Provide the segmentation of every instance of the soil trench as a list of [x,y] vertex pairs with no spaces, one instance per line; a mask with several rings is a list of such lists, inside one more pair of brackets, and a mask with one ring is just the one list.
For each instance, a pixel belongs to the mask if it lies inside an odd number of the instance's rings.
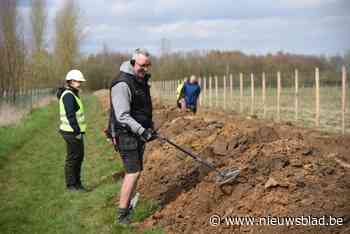
[[[242,173],[235,182],[222,186],[215,183],[216,174],[165,142],[155,141],[148,144],[146,148],[144,170],[137,188],[145,199],[158,200],[162,208],[138,226],[142,228],[158,225],[163,226],[167,233],[344,233],[350,233],[350,156],[350,135],[337,135],[296,127],[289,123],[275,123],[264,120],[248,119],[241,116],[218,111],[212,112],[201,110],[195,115],[180,112],[176,107],[165,106],[158,100],[154,100],[154,121],[159,133],[214,164],[220,170],[232,167],[239,167]],[[215,214],[225,217],[297,217],[319,217],[326,216],[326,222],[329,216],[335,217],[342,221],[342,225],[251,225],[228,225],[222,224],[214,227],[210,225],[209,218]],[[100,96],[107,108],[107,98]]]

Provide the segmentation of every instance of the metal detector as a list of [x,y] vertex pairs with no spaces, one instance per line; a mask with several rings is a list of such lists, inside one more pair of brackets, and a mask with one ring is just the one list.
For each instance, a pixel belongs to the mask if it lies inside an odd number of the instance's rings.
[[162,140],[168,143],[173,146],[177,149],[183,152],[189,156],[196,161],[204,165],[217,173],[216,183],[220,184],[220,185],[232,182],[234,180],[239,176],[240,172],[239,168],[235,167],[226,169],[222,171],[220,171],[213,165],[209,162],[203,159],[191,152],[179,146],[170,140],[158,134],[157,135],[158,139]]

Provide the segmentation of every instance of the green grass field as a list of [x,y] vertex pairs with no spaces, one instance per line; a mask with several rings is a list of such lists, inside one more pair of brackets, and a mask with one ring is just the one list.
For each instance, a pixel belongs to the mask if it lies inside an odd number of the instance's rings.
[[[65,143],[57,131],[58,121],[58,106],[56,102],[44,108],[36,109],[18,125],[4,128],[0,128],[0,199],[1,203],[0,214],[0,233],[116,233],[141,233],[136,228],[127,228],[114,224],[116,210],[115,197],[120,188],[120,181],[113,180],[112,173],[122,169],[119,158],[104,137],[102,131],[106,121],[97,99],[91,95],[83,98],[87,112],[88,131],[85,143],[85,160],[83,164],[82,177],[86,186],[94,189],[88,193],[67,192],[65,189],[63,168],[65,155]],[[134,221],[139,222],[148,216],[157,209],[157,204],[151,201],[145,201],[141,199],[135,213]],[[156,227],[151,230],[147,230],[142,233],[162,233],[161,229]]]

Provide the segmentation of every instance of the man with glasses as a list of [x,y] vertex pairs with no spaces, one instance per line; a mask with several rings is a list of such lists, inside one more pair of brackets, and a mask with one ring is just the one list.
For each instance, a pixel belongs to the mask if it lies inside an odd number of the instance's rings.
[[121,65],[120,70],[119,78],[112,82],[110,90],[111,92],[111,110],[108,131],[111,137],[116,150],[119,151],[126,172],[123,181],[120,194],[119,208],[117,214],[117,223],[122,224],[130,224],[130,216],[133,205],[131,200],[135,193],[135,189],[141,172],[143,169],[143,156],[145,148],[145,143],[155,139],[157,134],[153,131],[152,112],[152,104],[150,92],[150,86],[147,84],[150,77],[149,71],[151,64],[149,51],[143,49],[136,49],[131,60],[125,62]]

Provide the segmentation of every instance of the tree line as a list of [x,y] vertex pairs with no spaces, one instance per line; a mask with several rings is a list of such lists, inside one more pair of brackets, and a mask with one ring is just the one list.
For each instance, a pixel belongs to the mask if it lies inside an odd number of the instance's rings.
[[48,15],[47,2],[44,0],[34,0],[30,1],[30,14],[29,19],[30,31],[30,35],[24,35],[29,31],[24,29],[24,19],[19,10],[19,0],[0,0],[0,97],[9,96],[14,99],[20,94],[32,89],[38,89],[54,87],[61,83],[65,73],[70,69],[78,65],[81,59],[80,48],[83,36],[79,6],[73,1],[65,1],[61,9],[58,10],[54,18],[55,33],[53,43],[49,43],[47,37],[45,36],[48,32]]
[[[200,77],[218,76],[219,81],[219,85],[223,83],[222,77],[232,74],[237,78],[240,72],[244,74],[244,78],[249,84],[251,72],[260,77],[263,72],[267,73],[277,79],[277,72],[279,71],[283,74],[288,74],[291,78],[297,68],[302,82],[306,85],[312,85],[314,82],[314,76],[315,68],[318,67],[321,74],[320,78],[323,85],[334,85],[339,83],[341,70],[343,65],[349,66],[350,62],[350,51],[344,56],[337,55],[332,57],[309,55],[302,55],[286,53],[281,51],[274,54],[260,55],[248,55],[238,51],[231,51],[209,50],[207,51],[195,51],[168,53],[162,56],[152,58],[152,80],[181,80],[192,75]],[[93,82],[91,88],[96,89],[107,87],[111,80],[115,78],[118,73],[120,64],[131,55],[109,52],[104,46],[104,50],[81,61],[84,66],[84,70],[88,76],[89,82]],[[291,79],[283,82],[292,84],[295,80]]]
[[[82,54],[81,49],[82,41],[89,36],[84,34],[81,10],[75,0],[67,0],[54,16],[54,39],[49,42],[46,36],[48,29],[48,12],[46,0],[32,0],[30,7],[30,26],[31,36],[24,35],[24,20],[19,11],[18,0],[0,0],[0,97],[5,95],[15,97],[24,91],[36,88],[54,88],[63,84],[65,74],[71,69],[76,68],[82,70],[88,81],[86,85],[89,90],[95,90],[108,87],[110,83],[118,74],[121,63],[129,58],[130,54],[111,51],[106,45],[101,45],[101,51],[91,54]],[[259,55],[248,55],[240,51],[202,50],[196,51],[166,53],[152,58],[152,75],[154,80],[178,80],[193,74],[201,77],[215,75],[221,77],[228,74],[242,72],[260,74],[264,72],[293,72],[296,68],[301,72],[312,72],[316,66],[325,74],[324,80],[331,84],[335,78],[335,74],[339,73],[343,65],[350,65],[350,50],[343,56],[324,56],[292,54],[281,51],[273,54]],[[137,47],[144,47],[144,45],[137,45]]]

